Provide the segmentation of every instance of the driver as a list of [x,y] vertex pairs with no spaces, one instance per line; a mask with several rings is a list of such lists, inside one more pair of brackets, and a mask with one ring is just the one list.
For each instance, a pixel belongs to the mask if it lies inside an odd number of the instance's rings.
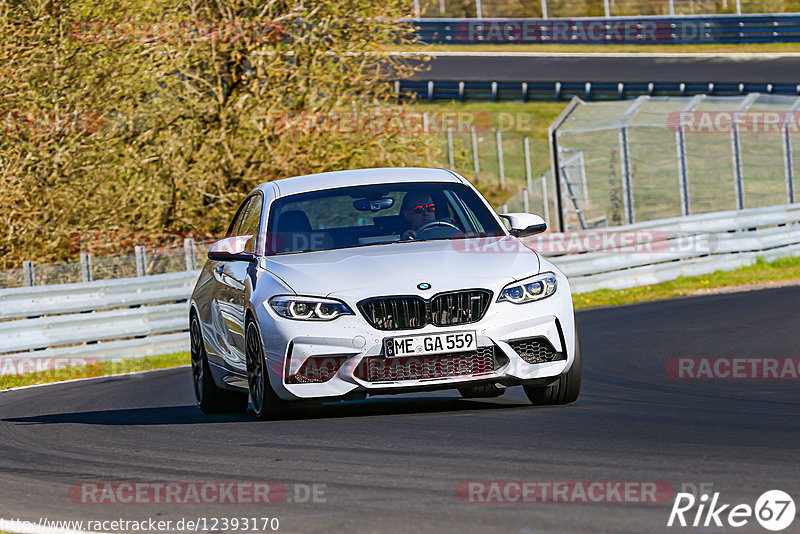
[[422,192],[409,191],[404,197],[402,202],[400,211],[403,218],[410,224],[411,230],[416,230],[420,227],[435,220],[435,205],[431,197],[428,193]]

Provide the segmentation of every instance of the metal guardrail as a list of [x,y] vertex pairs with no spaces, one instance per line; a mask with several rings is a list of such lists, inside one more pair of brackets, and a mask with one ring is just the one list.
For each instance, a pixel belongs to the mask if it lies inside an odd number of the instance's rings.
[[[13,372],[15,366],[5,364],[9,361],[41,362],[56,359],[109,360],[189,350],[187,303],[198,271],[117,280],[0,290],[0,368],[1,372]],[[590,231],[546,234],[530,238],[530,244],[548,257],[569,276],[572,289],[576,294],[602,288],[616,289],[667,281],[682,276],[699,275],[754,263],[760,257],[768,260],[800,254],[800,203],[782,206],[701,214]],[[617,236],[610,247],[603,235]]]
[[720,96],[739,96],[756,93],[799,96],[800,92],[800,84],[686,82],[564,82],[556,81],[540,82],[452,81],[401,80],[394,83],[398,96],[401,100],[404,95],[411,95],[416,99],[432,101],[565,101],[577,97],[587,101],[601,101],[634,99],[643,96],[693,96],[697,95]]
[[88,340],[94,342],[129,337],[131,338],[186,330],[188,326],[187,311],[187,304],[167,304],[84,314],[71,314],[45,317],[0,323],[0,352],[5,353],[13,351],[42,349],[54,346],[60,346],[86,342]]
[[12,373],[51,369],[95,360],[106,361],[184,351],[189,349],[187,300],[199,274],[197,270],[124,279],[6,289],[0,290],[0,373]]
[[0,320],[17,318],[91,311],[154,304],[172,301],[185,300],[190,293],[198,276],[198,271],[186,271],[182,272],[141,277],[80,283],[14,288],[0,290]]
[[492,19],[465,19],[451,18],[413,20],[416,37],[421,42],[435,44],[659,44],[799,42],[800,38],[800,14],[758,14],[754,15],[707,15],[615,17],[579,17],[567,19],[502,18]]
[[588,2],[580,0],[534,0],[527,2],[487,2],[485,0],[413,0],[413,10],[415,18],[476,17],[480,19],[492,16],[520,16],[548,18],[574,17],[598,15],[601,10],[605,17],[653,15],[667,16],[684,15],[694,15],[780,13],[795,12],[797,7],[789,0],[779,0],[766,3],[762,0],[671,0],[595,0]]
[[[552,251],[571,236],[594,235],[605,233],[624,233],[628,235],[630,245],[652,243],[654,247],[661,243],[673,240],[701,235],[739,236],[736,232],[749,232],[751,237],[758,228],[776,227],[770,231],[781,229],[785,232],[789,230],[784,226],[800,221],[800,203],[744,210],[732,210],[641,222],[635,224],[605,228],[593,231],[543,234],[538,244],[545,250]],[[580,260],[586,257],[586,253],[608,251],[609,247],[595,241],[584,239],[572,241],[569,248],[570,255],[562,255],[554,251],[546,255],[554,257],[561,256],[560,261]]]
[[[767,260],[800,254],[800,203],[782,206],[702,214],[587,231],[547,234],[531,242],[532,246],[545,253],[569,277],[573,292],[579,293],[600,289],[620,289],[672,280],[681,276],[692,276],[753,264],[759,256]],[[614,236],[613,240],[604,240],[602,236]]]

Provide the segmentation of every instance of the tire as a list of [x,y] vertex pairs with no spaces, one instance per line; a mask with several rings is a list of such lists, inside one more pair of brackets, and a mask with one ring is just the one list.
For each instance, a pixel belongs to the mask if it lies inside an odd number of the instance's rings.
[[524,386],[524,390],[531,403],[535,405],[561,405],[573,403],[578,399],[580,393],[582,378],[582,358],[580,344],[577,331],[576,329],[575,334],[576,341],[575,356],[573,364],[569,371],[565,374],[561,375],[554,383],[546,387],[536,386]]
[[192,315],[190,327],[192,376],[196,402],[201,411],[206,414],[225,413],[240,413],[246,411],[248,402],[248,397],[246,393],[229,390],[218,387],[214,381],[210,368],[198,318]]
[[505,388],[501,388],[493,384],[483,384],[479,385],[457,388],[462,397],[467,399],[474,398],[491,398],[500,396],[505,393]]
[[249,389],[255,415],[259,420],[266,420],[279,419],[288,412],[288,403],[277,396],[270,384],[262,340],[254,320],[248,320],[246,331],[246,360]]

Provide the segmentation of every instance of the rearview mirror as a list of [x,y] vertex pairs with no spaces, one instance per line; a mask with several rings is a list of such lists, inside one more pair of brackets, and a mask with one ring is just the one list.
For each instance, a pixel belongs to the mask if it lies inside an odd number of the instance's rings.
[[209,259],[219,261],[254,261],[255,255],[251,252],[246,252],[246,244],[255,236],[249,235],[235,236],[226,238],[216,242],[210,248],[208,252]]
[[384,197],[376,199],[358,199],[353,202],[354,209],[363,212],[376,212],[391,208],[394,203],[394,199],[389,197]]
[[510,227],[509,232],[516,237],[520,237],[539,234],[544,232],[548,229],[546,223],[542,217],[528,213],[508,213],[499,215],[508,221]]

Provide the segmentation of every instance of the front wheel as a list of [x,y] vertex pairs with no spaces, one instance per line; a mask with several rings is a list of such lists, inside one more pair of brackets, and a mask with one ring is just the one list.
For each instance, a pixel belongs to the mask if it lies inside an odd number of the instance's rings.
[[271,387],[261,338],[257,327],[254,321],[250,320],[247,324],[246,335],[246,361],[249,389],[255,415],[259,420],[266,420],[278,418],[286,413],[289,404],[279,398]]
[[535,405],[562,405],[574,402],[578,399],[580,392],[582,380],[582,360],[580,344],[577,331],[575,331],[575,358],[572,366],[568,372],[562,375],[552,384],[546,387],[536,386],[524,386],[524,391],[531,402]]
[[247,394],[220,388],[216,385],[211,374],[200,325],[198,318],[193,315],[190,326],[190,343],[192,376],[196,402],[201,411],[207,414],[218,413],[233,413],[244,412],[247,408]]

